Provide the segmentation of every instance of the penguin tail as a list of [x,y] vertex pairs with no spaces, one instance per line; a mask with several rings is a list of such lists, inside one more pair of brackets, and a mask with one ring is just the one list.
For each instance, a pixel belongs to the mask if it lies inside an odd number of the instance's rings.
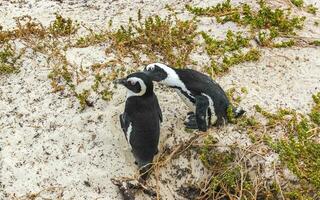
[[232,111],[235,118],[241,117],[246,111],[242,108],[240,107],[233,107]]

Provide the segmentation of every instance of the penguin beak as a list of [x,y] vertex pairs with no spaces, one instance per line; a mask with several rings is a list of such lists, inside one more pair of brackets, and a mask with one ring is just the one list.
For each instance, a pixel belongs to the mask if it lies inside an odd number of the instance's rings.
[[125,78],[121,79],[118,79],[112,82],[115,84],[118,84],[125,85],[127,81],[127,79]]
[[143,73],[147,74],[148,75],[151,73],[145,68],[144,67]]

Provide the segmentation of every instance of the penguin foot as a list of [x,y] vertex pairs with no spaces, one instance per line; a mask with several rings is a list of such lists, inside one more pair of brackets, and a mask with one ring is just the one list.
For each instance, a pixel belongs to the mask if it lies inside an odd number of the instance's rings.
[[184,122],[184,123],[186,127],[186,128],[191,129],[198,129],[198,126],[196,120],[190,120],[192,121]]
[[187,115],[186,119],[184,123],[186,127],[186,128],[191,129],[198,129],[198,126],[196,120],[196,116],[194,112],[188,112]]
[[149,176],[149,172],[152,165],[153,164],[149,163],[145,165],[141,167],[140,166],[139,173],[140,173],[139,182],[140,182],[144,183],[148,177]]
[[159,152],[158,148],[154,154],[155,155],[157,155]]
[[186,122],[195,121],[196,120],[196,116],[194,112],[188,112],[186,118],[185,122],[186,120]]
[[191,111],[187,113],[188,117],[190,115],[194,115],[196,114],[192,111]]

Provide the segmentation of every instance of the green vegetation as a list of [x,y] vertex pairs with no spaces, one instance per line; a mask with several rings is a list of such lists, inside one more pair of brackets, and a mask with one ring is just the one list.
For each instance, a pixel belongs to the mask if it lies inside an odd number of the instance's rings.
[[81,93],[76,94],[76,96],[79,101],[81,110],[83,110],[88,106],[90,105],[90,101],[89,103],[88,98],[90,93],[89,90],[85,90]]
[[[211,75],[211,76],[216,75],[222,74],[228,71],[230,67],[237,64],[244,63],[242,62],[256,61],[260,58],[260,52],[256,49],[250,49],[248,52],[244,53],[240,50],[243,48],[246,48],[250,46],[248,38],[243,37],[241,33],[236,34],[229,30],[227,33],[225,40],[217,40],[210,37],[206,32],[201,32],[202,37],[203,37],[206,45],[206,49],[207,53],[211,56],[211,65],[207,69],[207,73]],[[216,60],[220,57],[223,57],[222,62],[218,63]]]
[[313,122],[314,123],[320,126],[320,92],[312,96],[313,98],[313,100],[315,104],[312,108],[310,113],[309,115],[311,119]]
[[[67,65],[63,65],[60,67],[54,67],[52,70],[48,75],[48,77],[51,81],[51,85],[53,88],[53,92],[64,90],[66,85],[70,87],[73,90],[71,91],[75,91],[75,86],[73,83],[73,75],[68,68]],[[62,83],[62,80],[66,82]]]
[[3,30],[2,26],[0,24],[0,44],[4,44],[8,42],[18,38],[20,39],[27,40],[31,39],[32,36],[38,38],[43,39],[47,33],[44,27],[40,23],[33,20],[30,16],[26,15],[24,16],[15,18],[16,24],[16,28],[13,30]]
[[7,44],[3,47],[2,51],[0,48],[0,75],[3,75],[15,73],[19,71],[15,64],[17,60],[20,56],[15,55],[15,49],[13,49],[11,45]]
[[[199,183],[198,187],[203,189],[206,198],[220,198],[225,195],[231,197],[241,197],[244,199],[256,199],[257,196],[253,197],[253,189],[259,193],[259,197],[265,199],[278,199],[282,196],[286,199],[317,199],[319,194],[320,182],[320,166],[319,162],[320,154],[320,145],[319,141],[320,127],[320,92],[313,95],[314,105],[308,115],[303,115],[293,110],[285,109],[280,109],[275,113],[271,113],[264,110],[259,106],[255,106],[257,112],[267,119],[266,126],[254,117],[248,117],[244,116],[239,119],[234,119],[231,108],[228,111],[228,116],[239,130],[245,130],[253,143],[260,145],[264,142],[273,150],[279,154],[280,161],[285,165],[283,166],[277,165],[278,170],[283,169],[286,167],[294,173],[299,178],[298,182],[287,182],[285,187],[281,186],[276,178],[273,184],[266,184],[265,179],[257,179],[253,183],[245,164],[245,160],[239,161],[242,158],[251,153],[256,153],[246,149],[241,149],[236,145],[232,146],[228,146],[229,150],[222,152],[217,151],[218,144],[216,140],[210,135],[202,142],[199,151],[200,159],[211,174],[209,177],[210,183]],[[237,89],[233,88],[228,91],[228,95],[232,103],[240,98],[233,98]],[[280,139],[273,140],[270,135],[277,134],[279,131],[284,133]]]
[[[260,46],[281,48],[290,47],[296,44],[294,40],[285,41],[280,43],[274,43],[274,39],[286,35],[294,35],[296,29],[300,29],[303,27],[304,17],[290,17],[290,13],[280,9],[273,10],[262,0],[258,2],[260,7],[259,11],[253,11],[249,5],[245,4],[235,7],[231,5],[229,0],[215,6],[204,8],[186,6],[186,9],[197,16],[202,16],[215,17],[218,23],[225,23],[230,21],[242,26],[246,26],[249,27],[251,34],[247,37],[243,37],[241,33],[233,33],[230,29],[227,33],[225,40],[218,40],[211,37],[205,32],[200,32],[205,41],[207,53],[211,56],[211,62],[210,66],[206,68],[206,72],[212,76],[216,75],[220,75],[228,71],[233,66],[244,62],[257,61],[260,56],[258,49],[251,49],[246,53],[241,52],[245,48],[250,48],[250,41],[253,40],[257,41]],[[222,57],[222,61],[218,60]]]
[[294,46],[295,42],[294,40],[287,40],[289,41],[284,41],[280,43],[275,43],[272,45],[276,48],[285,48]]
[[230,0],[226,0],[225,2],[221,3],[219,3],[215,6],[205,8],[195,7],[191,7],[190,5],[186,5],[186,9],[190,12],[198,16],[213,16],[218,17],[224,15],[232,14],[234,12],[238,11],[238,8],[236,7],[232,7]]
[[[241,101],[241,96],[238,94],[237,93],[236,88],[234,87],[231,88],[226,91],[226,94],[228,98],[233,105],[237,106]],[[243,92],[242,91],[241,89],[241,92],[242,93],[245,93]]]
[[320,40],[316,40],[309,43],[311,45],[320,46]]
[[226,196],[230,199],[241,197],[241,199],[277,199],[278,194],[276,188],[272,185],[263,185],[264,181],[261,177],[256,177],[255,182],[251,180],[249,172],[255,171],[255,173],[259,173],[257,168],[256,171],[245,163],[250,161],[243,155],[248,153],[236,147],[236,145],[230,146],[230,150],[222,152],[217,151],[216,142],[210,135],[203,141],[203,145],[199,149],[200,158],[205,167],[209,170],[210,174],[207,182],[202,182],[197,185],[203,192],[198,195],[205,199],[219,199]]
[[[283,10],[279,9],[272,10],[263,0],[261,0],[257,3],[259,3],[260,9],[257,11],[253,11],[249,5],[245,4],[237,7],[233,7],[230,5],[230,1],[226,1],[226,6],[224,7],[228,7],[228,10],[223,10],[223,13],[218,16],[221,16],[216,19],[220,23],[225,23],[231,21],[236,23],[240,25],[248,26],[253,31],[264,29],[272,30],[275,32],[285,34],[294,34],[294,29],[302,29],[305,17],[296,17],[290,18],[290,13]],[[194,14],[202,16],[211,16],[207,12],[201,11],[196,12],[192,11],[197,9],[204,10],[199,8],[190,8],[189,5],[189,10]],[[234,12],[230,12],[231,9]]]
[[298,7],[302,7],[304,3],[304,1],[302,0],[291,0],[292,4],[293,4]]
[[56,18],[50,26],[49,29],[50,33],[56,36],[69,36],[75,33],[76,33],[77,29],[78,29],[78,25],[75,25],[73,21],[70,18],[66,19],[61,16],[62,15],[56,14]]
[[249,43],[250,39],[242,36],[242,33],[238,32],[239,33],[234,33],[230,30],[228,30],[225,40],[218,40],[210,37],[207,33],[203,32],[201,32],[201,34],[204,39],[206,44],[206,48],[208,55],[220,55],[231,52],[240,50],[240,49],[245,47],[249,47]]
[[75,45],[77,47],[87,47],[92,45],[99,44],[108,40],[108,34],[106,33],[94,33],[91,29],[91,33],[88,35],[84,37],[80,37],[77,41]]
[[[110,82],[111,82],[117,78],[124,77],[126,73],[124,69],[125,68],[121,68],[115,69],[108,65],[112,63],[105,63],[103,64],[96,64],[92,65],[92,70],[95,71],[96,71],[95,80],[94,84],[90,87],[94,90],[93,91],[101,95],[102,99],[106,101],[112,100],[111,99],[113,95],[112,89],[110,86]],[[98,71],[105,68],[112,68],[108,75],[105,73],[101,73]]]
[[268,119],[268,131],[274,131],[274,129],[280,126],[282,127],[286,134],[283,139],[272,141],[270,138],[265,141],[277,152],[279,153],[281,161],[296,175],[300,178],[301,185],[309,185],[307,191],[312,193],[320,188],[320,165],[319,161],[320,155],[320,143],[318,142],[320,130],[319,128],[320,116],[320,92],[312,96],[315,104],[308,116],[300,114],[293,110],[281,109],[274,114],[268,112],[256,105],[256,110]]
[[9,41],[11,38],[10,31],[3,31],[3,28],[0,24],[0,44],[4,44],[4,43]]
[[274,144],[275,151],[279,153],[281,161],[285,163],[289,169],[301,179],[305,179],[317,188],[320,189],[320,165],[318,160],[320,156],[320,144],[315,141],[314,140],[313,136],[318,130],[311,131],[316,127],[309,123],[307,119],[302,120],[293,124],[293,128],[289,133],[289,139],[283,139]]
[[[190,63],[191,63],[190,56],[191,52],[195,49],[196,45],[194,39],[197,34],[196,30],[197,26],[194,20],[182,21],[178,19],[174,20],[170,16],[163,19],[158,16],[148,17],[143,21],[139,11],[137,22],[134,22],[131,18],[127,27],[122,26],[115,32],[110,35],[112,48],[123,57],[130,57],[139,63],[139,56],[141,53],[145,55],[153,62],[162,58],[161,61],[170,65],[177,67],[183,67]],[[107,49],[107,53],[113,50],[111,49]]]
[[[4,31],[0,30],[0,44],[11,40],[18,39],[22,40],[26,46],[30,48],[35,52],[39,52],[48,56],[47,60],[48,64],[52,69],[48,77],[51,81],[51,85],[54,92],[62,91],[66,89],[79,100],[80,109],[82,110],[87,106],[91,106],[92,103],[87,100],[90,94],[89,90],[77,91],[76,89],[78,84],[82,82],[86,77],[88,72],[83,69],[78,70],[67,61],[65,53],[67,49],[71,47],[70,38],[75,36],[79,27],[80,26],[70,19],[67,19],[56,13],[56,19],[51,23],[49,27],[45,28],[42,24],[35,21],[29,16],[25,16],[16,18],[17,28],[10,31]],[[13,65],[3,65],[1,61],[1,71],[5,71],[7,73],[16,71],[16,68],[13,68]],[[104,93],[100,93],[103,99],[109,100],[112,93],[107,93],[108,89],[105,89]]]
[[[193,66],[196,62],[189,56],[200,47],[204,47],[210,59],[208,66],[203,68],[212,76],[223,75],[233,66],[241,63],[257,61],[261,57],[260,47],[277,48],[286,48],[298,45],[297,40],[293,39],[283,40],[282,36],[289,37],[295,35],[297,30],[302,28],[305,18],[292,16],[289,10],[272,9],[263,1],[259,1],[259,10],[254,10],[247,4],[236,6],[231,5],[230,0],[224,2],[208,8],[198,8],[187,5],[186,9],[198,17],[215,17],[218,23],[232,22],[249,29],[249,34],[228,30],[224,39],[218,39],[203,31],[198,32],[197,28],[198,22],[196,18],[184,21],[173,14],[163,18],[157,16],[143,17],[139,10],[137,19],[130,19],[128,23],[114,30],[110,21],[108,29],[98,32],[88,29],[89,35],[78,37],[77,32],[80,25],[70,19],[57,14],[55,19],[47,28],[27,15],[16,19],[17,26],[14,30],[6,31],[0,26],[0,75],[13,73],[18,71],[16,60],[21,56],[16,54],[16,50],[10,46],[8,42],[18,39],[35,52],[40,52],[46,56],[51,70],[49,76],[53,92],[66,91],[78,100],[80,111],[93,104],[89,100],[92,94],[99,94],[102,99],[108,101],[113,97],[113,80],[125,76],[137,67],[149,62],[162,62],[177,67]],[[233,198],[246,199],[279,199],[282,190],[285,198],[294,199],[316,199],[316,191],[320,189],[319,142],[320,108],[320,93],[313,95],[315,104],[308,115],[303,115],[293,110],[281,109],[274,113],[270,113],[257,106],[256,111],[268,122],[260,121],[254,116],[244,116],[235,120],[231,107],[228,108],[228,118],[234,128],[247,134],[253,143],[259,145],[265,144],[266,151],[275,151],[279,154],[281,162],[300,179],[293,188],[289,181],[284,189],[275,179],[273,185],[265,181],[259,174],[261,169],[250,168],[247,164],[252,161],[245,156],[259,154],[235,145],[227,145],[228,151],[217,151],[217,142],[214,138],[209,136],[194,148],[210,174],[206,183],[201,182],[197,185],[201,190],[203,199]],[[114,55],[115,59],[106,63],[93,65],[88,69],[69,63],[66,57],[66,52],[69,48],[76,47],[82,48],[99,44],[107,44],[105,53]],[[229,100],[236,106],[241,102],[241,94],[248,94],[247,88],[236,89],[232,87],[227,93]],[[78,85],[87,80],[89,76],[94,77],[92,86],[82,91],[77,90]],[[274,140],[270,136],[278,133],[280,129],[284,134],[280,139]],[[311,5],[304,8],[314,15],[317,9]],[[293,0],[294,4],[299,7],[303,7],[303,1]],[[127,68],[128,63],[123,61],[125,57],[131,59],[132,66]],[[320,47],[320,41],[316,40],[308,44]],[[253,181],[250,172],[257,174],[257,180]],[[258,42],[259,47],[254,47],[252,41]],[[279,171],[284,167],[279,165]],[[200,36],[204,39],[199,41]]]
[[252,49],[245,53],[235,53],[230,57],[224,57],[223,60],[223,64],[224,64],[223,68],[225,69],[230,67],[231,66],[239,64],[244,62],[255,61],[259,60],[260,56],[260,52],[256,49]]
[[308,13],[310,13],[314,15],[316,15],[316,13],[318,9],[319,8],[313,7],[315,6],[311,4],[307,6],[306,9]]
[[[285,10],[277,9],[273,10],[262,0],[258,1],[260,8],[258,11],[253,11],[249,5],[245,4],[241,5],[243,6],[232,7],[229,0],[219,5],[207,8],[200,8],[187,6],[187,9],[194,14],[198,16],[212,16],[216,17],[218,23],[223,23],[230,22],[230,21],[242,26],[248,26],[251,31],[251,36],[248,40],[259,38],[259,43],[260,45],[269,47],[273,46],[273,41],[274,39],[283,35],[294,35],[296,29],[302,29],[305,17],[290,17],[290,12],[286,12]],[[294,44],[291,42],[282,46],[283,47],[289,47]],[[217,9],[219,10],[219,14],[215,14],[217,13]]]

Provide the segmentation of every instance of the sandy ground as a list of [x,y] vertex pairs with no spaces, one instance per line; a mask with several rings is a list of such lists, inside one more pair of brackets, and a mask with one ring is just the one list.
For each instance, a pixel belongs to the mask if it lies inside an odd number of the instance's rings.
[[[118,117],[124,106],[125,89],[121,88],[115,91],[114,97],[109,103],[97,98],[94,107],[79,112],[77,99],[64,94],[52,93],[50,83],[47,76],[50,71],[42,55],[35,55],[30,53],[28,58],[24,58],[19,73],[0,78],[0,170],[0,199],[9,199],[22,196],[30,192],[38,192],[46,188],[57,187],[56,190],[63,190],[63,199],[121,199],[117,189],[109,180],[115,176],[129,176],[134,174],[136,169],[119,125]],[[253,105],[258,104],[272,112],[281,107],[293,108],[305,113],[310,109],[311,95],[320,89],[320,47],[316,48],[299,48],[263,50],[261,61],[254,63],[245,63],[231,69],[230,73],[217,80],[224,89],[246,87],[249,93],[243,97],[241,104],[251,115]],[[71,0],[62,2],[43,0],[32,0],[28,1],[0,1],[0,23],[5,29],[15,27],[14,16],[30,15],[46,25],[53,20],[55,11],[76,20],[96,30],[102,29],[111,18],[116,26],[126,23],[130,16],[136,16],[139,7],[144,15],[158,14],[162,16],[168,14],[164,6],[168,4],[179,10],[183,9],[185,4],[191,1],[171,0],[156,2],[149,0],[138,1],[114,0]],[[187,109],[179,100],[178,96],[168,89],[157,86],[156,91],[163,111],[164,121],[162,128],[161,145],[174,141],[179,141],[191,136],[183,130],[183,122]],[[186,169],[187,174],[177,171],[171,171],[166,168],[162,169],[162,180],[169,180],[170,184],[161,183],[161,194],[164,199],[182,199],[175,194],[173,184],[177,185],[182,183],[184,178],[193,175],[200,177],[205,173],[198,162],[181,157],[173,161],[170,166],[179,165],[181,169]],[[82,49],[72,49],[67,52],[69,62],[86,66],[107,60],[102,47],[90,47]],[[230,144],[249,145],[250,141],[246,135],[235,132],[229,126],[221,130],[212,129],[221,144]],[[306,14],[308,18],[304,30],[299,35],[320,38],[320,28],[313,27],[314,16]],[[209,24],[213,30],[218,28],[222,31],[216,36],[222,36],[230,28],[234,28],[234,24],[217,25],[208,19],[202,19],[199,30],[207,30]],[[206,6],[215,4],[220,1],[192,1],[194,5]],[[319,0],[304,0],[307,4],[313,2],[320,9]],[[181,181],[175,180],[179,173],[183,177]],[[182,12],[179,16],[189,18],[188,14]],[[270,155],[270,160],[277,159],[277,155]],[[251,1],[231,1],[237,3]]]

